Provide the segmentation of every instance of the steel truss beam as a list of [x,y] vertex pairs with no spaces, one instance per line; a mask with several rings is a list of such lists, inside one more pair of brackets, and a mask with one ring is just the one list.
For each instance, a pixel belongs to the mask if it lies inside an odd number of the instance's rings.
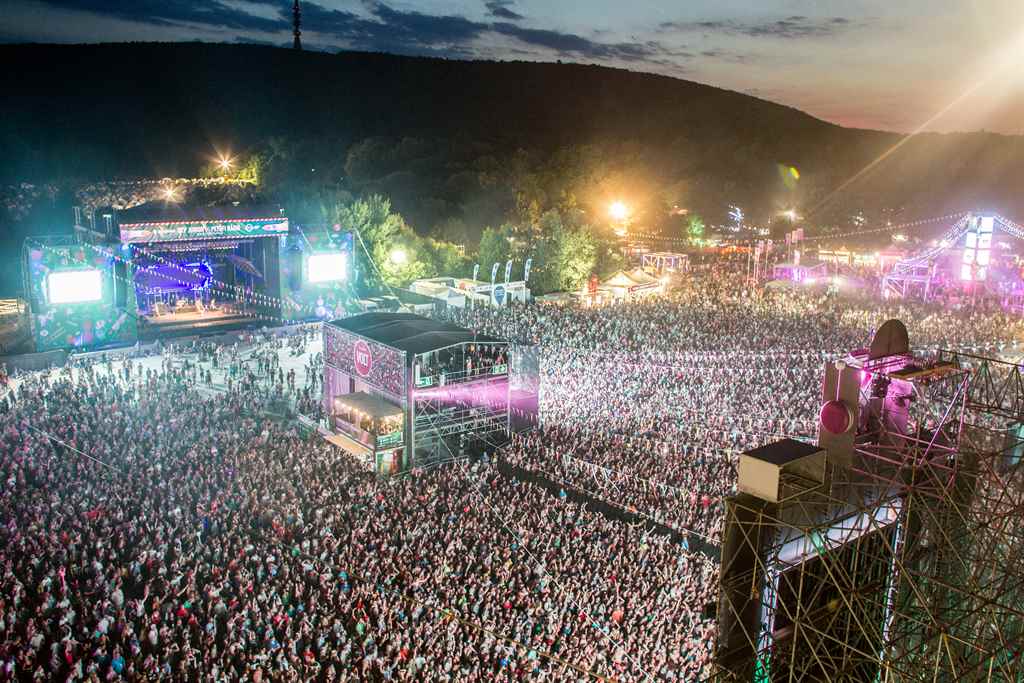
[[[908,681],[1024,681],[1024,439],[1018,434],[1024,419],[1024,382],[1020,365],[943,350],[939,359],[953,363],[956,370],[936,381],[916,384],[906,429],[900,430],[883,421],[858,434],[851,465],[830,461],[824,486],[809,486],[775,505],[743,494],[727,501],[715,674],[718,680],[773,681],[855,680]],[[793,556],[794,544],[803,542],[804,551]]]

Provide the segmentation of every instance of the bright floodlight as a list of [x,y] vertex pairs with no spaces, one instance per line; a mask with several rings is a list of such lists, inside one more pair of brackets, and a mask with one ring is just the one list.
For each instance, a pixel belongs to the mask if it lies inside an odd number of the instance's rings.
[[333,282],[346,280],[346,255],[341,253],[312,254],[307,260],[307,278],[310,283]]
[[220,167],[224,170],[228,170],[232,165],[232,159],[225,157],[221,157],[219,161]]
[[407,260],[407,255],[404,250],[399,248],[392,251],[390,255],[390,259],[394,264],[399,265],[405,264]]
[[177,196],[174,187],[168,187],[163,190],[164,199],[167,201],[177,201]]
[[67,304],[102,300],[102,276],[99,270],[92,269],[90,270],[73,270],[52,272],[47,277],[47,286],[48,300],[50,304]]
[[622,201],[614,201],[609,208],[609,213],[614,220],[621,221],[626,220],[629,215],[629,209]]

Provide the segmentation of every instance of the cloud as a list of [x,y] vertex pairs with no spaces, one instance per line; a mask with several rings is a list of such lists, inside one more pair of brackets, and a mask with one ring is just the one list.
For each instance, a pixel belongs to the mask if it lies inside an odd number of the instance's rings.
[[793,39],[828,37],[849,30],[855,26],[849,19],[843,17],[811,18],[801,15],[793,15],[780,19],[755,22],[743,22],[735,20],[713,20],[694,22],[662,22],[658,27],[661,32],[687,32],[720,33],[758,37]]
[[748,64],[754,61],[752,56],[750,55],[718,47],[714,47],[700,51],[700,56],[725,62],[740,64]]
[[[596,42],[578,35],[543,29],[532,29],[505,22],[496,22],[490,29],[499,34],[510,37],[529,45],[548,49],[565,56],[573,55],[593,59],[619,59],[625,61],[644,61],[674,53],[655,42],[613,43]],[[683,56],[682,52],[675,55]]]
[[396,10],[381,2],[373,1],[365,3],[374,15],[386,27],[387,33],[399,39],[424,44],[435,44],[439,42],[465,42],[479,37],[486,29],[486,24],[475,22],[457,15],[429,15],[414,11],[404,11]]
[[512,0],[486,0],[484,3],[490,16],[509,21],[517,21],[526,18],[510,9],[510,6],[514,4]]
[[[552,30],[523,27],[509,21],[481,22],[454,15],[435,15],[397,9],[379,0],[363,0],[363,5],[372,18],[365,18],[343,11],[328,9],[309,1],[304,4],[304,27],[343,42],[351,48],[423,55],[452,56],[475,56],[476,51],[471,44],[490,33],[512,38],[528,47],[549,50],[561,56],[598,60],[613,59],[630,62],[649,61],[657,64],[659,58],[691,56],[686,53],[672,51],[654,41],[605,43],[574,34]],[[499,2],[488,4],[494,14],[494,3],[507,10],[508,2]]]
[[[456,57],[478,57],[486,37],[496,35],[510,38],[530,50],[553,53],[560,57],[678,66],[671,58],[690,58],[690,53],[671,49],[656,41],[604,42],[568,32],[526,27],[512,22],[524,18],[510,9],[513,0],[486,0],[485,5],[493,16],[507,21],[477,21],[458,15],[437,15],[395,8],[381,0],[361,0],[362,12],[331,8],[309,0],[302,1],[302,23],[304,43],[358,50],[390,52],[399,54]],[[232,0],[136,0],[129,2],[114,0],[40,0],[48,5],[159,26],[175,26],[212,31],[230,32],[224,39],[237,41],[246,32],[253,32],[252,43],[268,41],[268,34],[284,35],[291,30],[291,0],[246,0],[247,4],[271,8],[277,16],[258,16],[228,4]]]
[[204,2],[195,2],[191,0],[133,0],[129,3],[118,0],[43,0],[44,4],[63,9],[76,10],[158,26],[209,26],[231,30],[276,31],[282,28],[278,21],[257,16],[232,7],[219,0],[208,0]]

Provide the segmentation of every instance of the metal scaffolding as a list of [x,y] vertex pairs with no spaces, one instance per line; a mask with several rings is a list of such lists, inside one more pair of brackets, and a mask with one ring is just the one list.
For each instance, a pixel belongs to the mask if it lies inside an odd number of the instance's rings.
[[[509,367],[508,362],[483,369],[449,372],[442,375],[423,375],[418,368],[430,365],[427,359],[433,353],[444,352],[452,354],[462,368],[467,349],[473,344],[462,343],[417,356],[415,367],[412,412],[412,428],[415,447],[415,463],[420,466],[461,455],[468,449],[480,446],[498,446],[506,440],[510,427],[510,398]],[[508,342],[491,342],[488,346],[504,349],[506,360],[508,356]]]
[[[942,279],[940,275],[940,263],[950,250],[961,250],[965,253],[956,268],[968,268],[968,273],[955,272],[951,274],[956,280],[989,285],[985,272],[990,268],[991,244],[995,228],[1001,233],[1017,239],[1024,239],[1024,228],[1003,216],[992,214],[982,215],[968,213],[963,215],[938,239],[925,249],[895,263],[892,269],[882,278],[882,294],[888,298],[911,298],[929,301],[936,286]],[[1024,296],[1019,290],[1006,293],[1007,297],[1020,299]],[[979,221],[985,221],[987,232],[978,234]]]
[[[719,601],[716,676],[719,680],[770,681],[1018,681],[1024,674],[1024,481],[1020,462],[1024,446],[1024,379],[1019,365],[945,350],[927,358],[910,355],[905,330],[897,321],[899,342],[879,344],[826,367],[819,446],[776,444],[770,458],[756,449],[744,454],[750,464],[746,472],[741,458],[739,494],[727,500]],[[766,494],[764,472],[778,473]]]

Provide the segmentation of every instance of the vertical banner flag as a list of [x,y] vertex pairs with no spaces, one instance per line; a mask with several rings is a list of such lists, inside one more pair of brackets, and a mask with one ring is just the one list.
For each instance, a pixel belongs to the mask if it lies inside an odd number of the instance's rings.
[[474,265],[472,278],[475,282],[478,278],[479,270],[480,267],[478,263]]
[[500,263],[494,263],[492,268],[491,279],[491,284],[493,285],[496,279],[497,274]]
[[506,264],[505,271],[505,283],[508,284],[511,275],[512,265],[512,260],[508,260]]
[[804,228],[799,228],[796,232],[796,236],[795,236],[797,241],[804,241],[805,237],[804,236]]
[[532,262],[532,258],[528,258],[525,263],[524,274],[524,281],[528,281],[531,266]]

